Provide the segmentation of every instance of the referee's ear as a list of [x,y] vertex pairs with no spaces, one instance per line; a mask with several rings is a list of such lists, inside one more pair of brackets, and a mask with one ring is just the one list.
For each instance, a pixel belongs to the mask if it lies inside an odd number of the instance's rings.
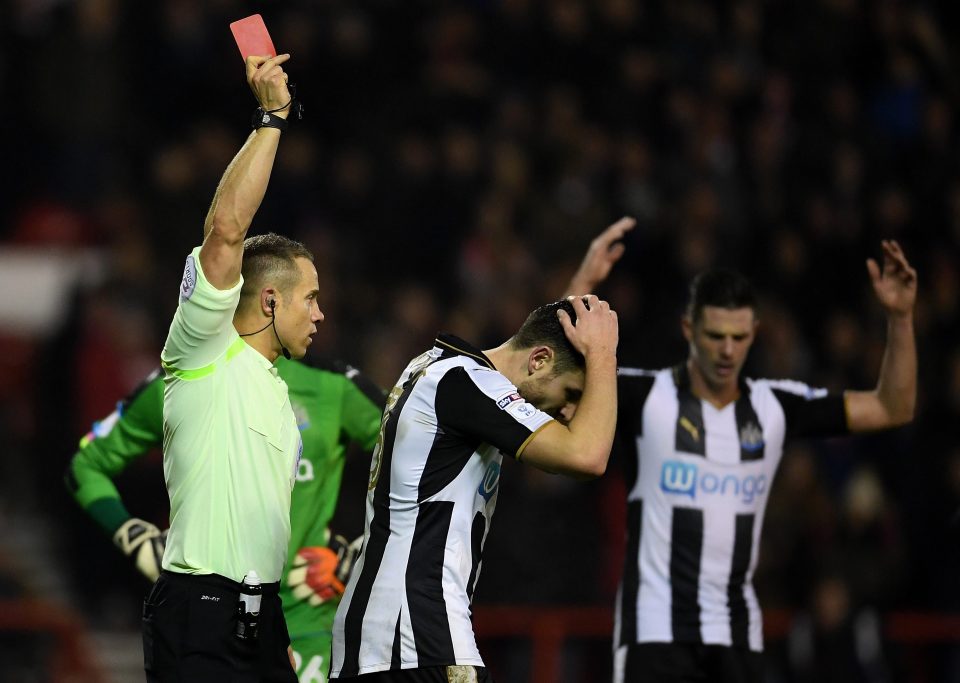
[[275,287],[265,287],[261,289],[259,305],[260,313],[266,317],[270,317],[274,315],[276,308],[280,304],[279,299],[280,297]]

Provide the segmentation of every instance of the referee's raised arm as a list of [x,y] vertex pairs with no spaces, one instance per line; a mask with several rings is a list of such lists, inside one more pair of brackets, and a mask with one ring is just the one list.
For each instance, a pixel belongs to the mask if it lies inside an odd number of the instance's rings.
[[[227,168],[219,184],[205,220],[203,244],[200,251],[200,263],[208,280],[216,289],[227,290],[240,280],[244,238],[265,194],[277,151],[281,129],[267,123],[253,131]],[[287,84],[287,76],[281,65],[291,58],[288,53],[273,57],[249,56],[246,61],[246,78],[262,110],[271,117],[285,120],[290,110],[287,106],[292,100]]]

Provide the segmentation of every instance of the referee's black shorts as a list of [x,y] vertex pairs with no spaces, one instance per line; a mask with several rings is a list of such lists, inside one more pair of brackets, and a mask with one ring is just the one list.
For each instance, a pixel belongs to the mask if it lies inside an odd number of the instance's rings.
[[278,594],[279,583],[264,584],[259,619],[259,634],[256,640],[241,640],[235,635],[240,584],[220,575],[188,575],[163,571],[145,601],[143,611],[143,638],[145,671],[148,683],[178,683],[198,681],[241,683],[297,683],[297,678],[286,651],[290,642]]
[[620,647],[625,650],[625,658],[621,661],[622,669],[615,665],[614,683],[762,683],[764,671],[763,654],[746,648],[686,643],[638,643]]

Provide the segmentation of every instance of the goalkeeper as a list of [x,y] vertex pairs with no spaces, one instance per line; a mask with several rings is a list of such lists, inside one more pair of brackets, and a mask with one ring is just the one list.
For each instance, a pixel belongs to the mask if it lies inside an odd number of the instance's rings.
[[[281,358],[275,363],[280,376],[286,383],[304,444],[291,503],[291,539],[280,593],[300,683],[324,683],[329,670],[333,618],[358,547],[339,536],[331,537],[328,526],[337,502],[347,444],[354,441],[367,452],[373,448],[378,435],[384,396],[378,386],[350,366],[338,365],[321,369]],[[159,574],[166,533],[150,523],[129,515],[112,480],[136,459],[162,444],[163,374],[158,370],[150,374],[114,411],[81,440],[79,449],[69,464],[65,482],[76,500],[148,579],[155,582]]]

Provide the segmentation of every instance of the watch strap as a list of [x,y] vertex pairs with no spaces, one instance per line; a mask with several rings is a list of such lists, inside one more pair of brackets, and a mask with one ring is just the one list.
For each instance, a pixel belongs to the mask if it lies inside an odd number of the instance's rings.
[[258,107],[254,112],[251,121],[252,128],[255,130],[264,127],[276,128],[281,131],[285,131],[288,127],[289,123],[286,119],[277,116]]

